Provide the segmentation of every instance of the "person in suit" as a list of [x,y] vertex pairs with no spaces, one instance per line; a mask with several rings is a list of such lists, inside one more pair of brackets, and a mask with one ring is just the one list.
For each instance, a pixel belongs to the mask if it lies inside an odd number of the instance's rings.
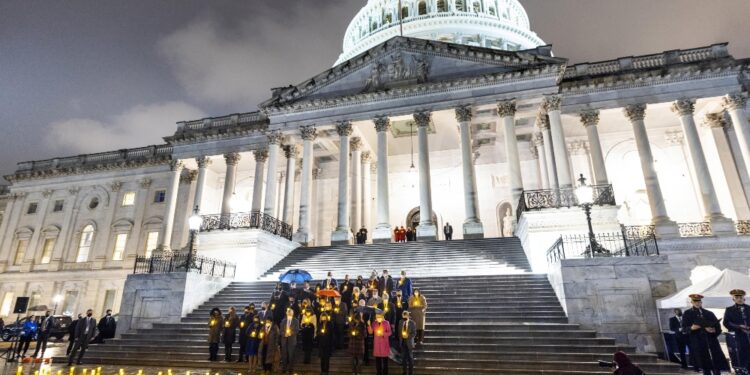
[[686,349],[688,345],[689,341],[688,336],[682,329],[682,310],[678,308],[679,309],[674,309],[674,316],[669,319],[669,323],[670,331],[674,332],[674,335],[679,355],[679,360],[682,368],[687,369],[686,353]]
[[408,301],[412,294],[412,283],[410,279],[406,275],[406,271],[402,270],[400,274],[400,277],[397,283],[396,288],[401,291],[404,299]]
[[411,227],[408,227],[404,235],[407,243],[408,242],[414,241],[415,237],[414,231],[413,231]]
[[337,297],[334,300],[332,314],[332,319],[334,338],[334,344],[336,349],[344,349],[344,339],[346,335],[347,318],[349,315],[349,311],[348,304],[343,303],[343,298]]
[[266,318],[271,318],[269,319],[273,320],[272,315],[272,313],[269,308],[268,304],[269,303],[265,301],[261,303],[261,309],[258,313],[258,317],[259,317],[261,323],[265,322]]
[[279,327],[280,331],[281,353],[281,367],[282,373],[294,373],[294,354],[297,342],[297,338],[300,328],[300,324],[298,319],[294,317],[294,312],[291,308],[286,311],[286,317],[281,322]]
[[112,316],[112,310],[108,309],[104,317],[99,320],[97,328],[98,328],[98,333],[92,343],[98,343],[103,344],[105,339],[109,339],[114,338],[116,330],[116,324],[115,320]]
[[236,338],[236,334],[239,323],[239,318],[236,313],[236,309],[234,307],[230,307],[228,313],[225,318],[223,322],[223,326],[222,339],[225,349],[225,361],[229,363],[232,359],[232,354],[233,344]]
[[26,319],[21,328],[21,331],[19,336],[15,354],[16,358],[21,358],[26,357],[26,353],[28,350],[31,342],[37,333],[39,328],[33,316],[29,314]]
[[223,324],[223,318],[220,310],[216,307],[211,310],[210,315],[208,321],[208,326],[209,330],[208,334],[209,352],[209,361],[218,361],[218,353],[219,343],[221,339],[221,335]]
[[328,271],[326,280],[324,280],[321,286],[322,288],[327,290],[330,289],[337,289],[337,284],[336,280],[332,277],[332,272]]
[[729,292],[735,304],[726,308],[723,321],[724,326],[731,332],[735,333],[735,338],[737,358],[737,367],[745,369],[750,373],[750,306],[745,303],[745,299],[746,291],[739,289],[735,289]]
[[414,367],[414,359],[413,352],[415,344],[416,332],[416,324],[410,319],[410,315],[408,311],[403,311],[397,332],[400,346],[402,361],[403,374],[408,375],[412,375]]
[[381,295],[389,293],[394,290],[394,283],[392,278],[389,274],[388,270],[383,270],[381,276],[378,280],[378,290]]
[[239,358],[237,362],[248,362],[248,357],[246,356],[248,340],[250,339],[249,335],[249,331],[253,322],[254,315],[253,313],[254,309],[251,310],[251,306],[246,306],[244,310],[243,314],[239,319],[239,332],[238,339],[240,347],[239,350]]
[[728,368],[728,364],[719,344],[718,338],[721,333],[721,329],[719,321],[711,311],[702,308],[702,302],[703,296],[698,294],[692,294],[688,297],[691,299],[692,308],[687,310],[683,314],[682,329],[689,333],[691,355],[694,356],[696,366],[702,369],[704,375],[719,375],[722,368]]
[[54,322],[54,317],[52,317],[50,312],[51,311],[47,310],[39,326],[39,329],[37,335],[37,340],[35,352],[32,356],[33,358],[37,358],[41,350],[41,355],[42,359],[44,356],[52,327]]
[[350,279],[348,274],[346,274],[343,280],[339,284],[338,289],[341,296],[341,302],[346,305],[350,305],[352,298],[352,293],[354,285]]
[[388,363],[390,352],[390,347],[389,338],[392,333],[390,325],[384,318],[383,314],[377,312],[375,321],[368,325],[368,333],[373,335],[373,356],[376,362],[376,371],[377,375],[388,375]]
[[394,306],[395,327],[397,327],[402,319],[403,311],[408,311],[408,300],[403,298],[403,294],[401,290],[397,289],[394,294],[395,295],[391,300]]
[[326,311],[321,314],[320,321],[317,328],[318,346],[318,350],[320,361],[321,374],[328,375],[330,366],[330,358],[332,354],[334,346],[334,342],[333,338],[334,334],[333,329],[333,325],[331,321],[331,317],[327,311]]
[[273,369],[273,365],[276,357],[279,353],[279,327],[273,323],[273,322],[269,316],[265,321],[264,325],[259,334],[261,342],[260,344],[259,361],[263,368],[263,371],[270,373]]
[[[92,317],[93,313],[93,309],[88,309],[85,316],[78,320],[74,334],[75,336],[75,342],[68,358],[68,366],[71,366],[76,355],[78,352],[76,363],[80,365],[83,357],[90,341],[95,335],[97,328],[97,324],[96,319]],[[78,353],[79,349],[81,353]]]
[[68,339],[69,343],[66,351],[66,355],[67,357],[70,353],[72,349],[75,342],[75,332],[76,326],[78,322],[83,316],[83,314],[79,313],[76,319],[72,321],[68,328]]
[[452,226],[447,222],[446,223],[444,226],[443,231],[445,236],[445,240],[452,240],[453,230]]

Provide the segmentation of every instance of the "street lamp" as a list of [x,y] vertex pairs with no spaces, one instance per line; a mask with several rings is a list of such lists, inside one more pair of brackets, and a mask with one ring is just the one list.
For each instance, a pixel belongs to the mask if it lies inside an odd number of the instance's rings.
[[53,315],[56,315],[56,311],[59,303],[62,302],[63,298],[63,296],[59,294],[58,294],[53,297],[53,302],[55,303]]
[[202,217],[199,214],[199,207],[196,205],[194,209],[193,214],[188,220],[190,235],[188,251],[186,263],[186,272],[189,272],[193,264],[193,259],[195,255],[196,251],[195,246],[195,237],[197,232],[199,231],[203,221]]
[[586,215],[588,227],[589,245],[589,255],[593,258],[596,253],[606,252],[606,250],[599,245],[594,234],[591,219],[591,209],[594,203],[593,194],[593,188],[589,185],[586,184],[586,180],[581,173],[579,179],[580,185],[575,189],[575,193],[578,203],[583,209]]

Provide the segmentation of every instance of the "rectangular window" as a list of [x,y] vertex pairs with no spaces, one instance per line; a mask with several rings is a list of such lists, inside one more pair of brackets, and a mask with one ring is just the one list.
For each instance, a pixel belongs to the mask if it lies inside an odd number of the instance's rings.
[[30,203],[27,209],[27,214],[34,214],[37,212],[38,204],[39,203],[34,202],[32,203]]
[[75,315],[76,312],[74,310],[76,306],[78,294],[78,291],[67,291],[64,298],[63,303],[62,315],[76,316]]
[[127,233],[121,233],[116,235],[114,250],[113,255],[113,260],[122,260],[126,245],[127,241]]
[[39,306],[41,303],[41,293],[37,291],[33,292],[32,293],[28,304],[28,308],[33,308],[31,307]]
[[155,192],[154,199],[154,203],[163,203],[165,200],[166,194],[166,190],[159,190]]
[[116,294],[116,290],[114,289],[107,289],[105,293],[103,308],[102,307],[102,312],[106,312],[109,309],[113,309],[114,307],[114,303]]
[[64,200],[56,200],[54,203],[53,213],[54,212],[62,212],[64,208]]
[[19,240],[17,244],[16,253],[14,259],[14,265],[18,265],[22,264],[28,244],[28,240],[23,239],[25,240]]
[[149,232],[147,236],[145,255],[146,257],[150,257],[152,252],[158,245],[159,232]]
[[6,292],[3,298],[2,304],[0,307],[0,316],[8,316],[11,312],[12,305],[14,301],[14,293],[12,292]]
[[135,192],[126,192],[123,196],[122,202],[122,206],[133,206],[135,202]]
[[50,263],[56,240],[53,238],[49,238],[44,240],[44,242],[41,260],[41,264],[46,264]]

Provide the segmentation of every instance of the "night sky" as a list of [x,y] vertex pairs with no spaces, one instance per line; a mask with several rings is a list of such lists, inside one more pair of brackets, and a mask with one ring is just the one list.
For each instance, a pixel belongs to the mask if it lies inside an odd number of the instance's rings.
[[[330,67],[341,52],[342,38],[349,22],[366,0],[170,0],[65,0],[0,0],[0,176],[14,172],[16,162],[162,143],[161,137],[174,133],[176,121],[257,110],[257,104],[270,97],[270,88],[300,82]],[[720,42],[730,42],[730,52],[737,58],[750,57],[750,0],[521,0],[529,15],[533,31],[553,47],[554,53],[575,63],[702,46]]]

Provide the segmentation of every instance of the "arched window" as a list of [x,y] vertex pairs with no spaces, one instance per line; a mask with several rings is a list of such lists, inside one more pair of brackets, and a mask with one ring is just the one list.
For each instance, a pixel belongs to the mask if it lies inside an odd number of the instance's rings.
[[464,0],[456,0],[455,2],[456,10],[459,11],[466,11],[465,7],[465,3]]
[[425,1],[420,1],[418,5],[418,13],[419,15],[423,15],[427,14],[427,6]]
[[448,10],[447,4],[446,0],[438,0],[437,3],[437,11],[440,12],[447,12]]
[[480,13],[481,11],[481,6],[479,2],[474,2],[472,8],[474,13]]
[[408,7],[404,6],[401,10],[401,19],[403,19],[409,17],[409,12]]
[[90,224],[83,228],[82,232],[81,237],[79,244],[76,262],[84,262],[88,261],[89,255],[91,248],[95,232],[94,227]]

